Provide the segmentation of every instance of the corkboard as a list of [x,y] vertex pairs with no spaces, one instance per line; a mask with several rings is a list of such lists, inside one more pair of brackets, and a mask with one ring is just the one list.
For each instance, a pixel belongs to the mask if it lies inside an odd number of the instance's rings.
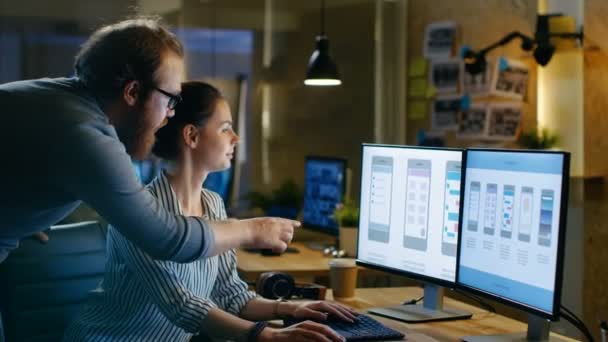
[[608,158],[604,157],[608,149],[608,111],[608,38],[608,22],[606,18],[608,14],[608,2],[604,0],[587,0],[585,4],[585,22],[584,65],[584,107],[585,119],[584,124],[585,136],[584,147],[585,151],[584,162],[585,176],[603,176],[608,174]]
[[[408,11],[408,60],[412,60],[417,57],[422,56],[422,51],[425,27],[429,23],[437,21],[455,21],[459,27],[456,54],[462,42],[475,50],[485,47],[497,41],[513,30],[517,30],[527,35],[533,35],[536,19],[537,6],[535,1],[473,0],[463,1],[419,0],[410,0]],[[536,128],[536,66],[532,57],[521,50],[519,41],[514,41],[507,45],[496,49],[488,55],[488,58],[497,58],[501,56],[522,60],[529,65],[530,79],[523,109],[522,125],[526,130]],[[407,128],[408,143],[414,143],[417,130],[422,129],[428,129],[430,125],[430,116],[424,120],[409,120]],[[454,134],[448,134],[446,138],[448,146],[468,146],[478,144],[476,141],[456,139]]]
[[[608,2],[604,0],[586,0],[585,6],[584,83],[585,143],[584,144],[585,154],[584,158],[585,176],[608,175],[608,159],[606,155],[608,148],[608,65],[608,34]],[[584,229],[585,231],[583,295],[584,320],[589,326],[596,339],[599,340],[599,330],[597,326],[597,317],[608,320],[608,271],[605,264],[608,259],[608,232],[606,221],[608,214],[608,191],[605,178],[603,181],[586,180]]]

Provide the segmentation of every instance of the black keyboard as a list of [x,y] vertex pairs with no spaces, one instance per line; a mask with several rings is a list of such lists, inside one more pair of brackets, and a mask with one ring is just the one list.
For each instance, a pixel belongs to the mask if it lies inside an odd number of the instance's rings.
[[[398,340],[403,339],[404,334],[385,326],[381,323],[367,315],[359,314],[356,321],[353,323],[343,321],[333,318],[331,318],[326,321],[319,322],[330,327],[343,337],[348,341],[394,340]],[[288,326],[299,323],[304,320],[292,319],[284,319],[284,325]]]

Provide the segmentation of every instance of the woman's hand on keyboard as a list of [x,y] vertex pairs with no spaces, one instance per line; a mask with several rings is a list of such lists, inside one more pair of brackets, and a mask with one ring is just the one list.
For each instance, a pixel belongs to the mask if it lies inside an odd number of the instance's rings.
[[357,314],[353,309],[338,303],[326,301],[315,301],[313,302],[297,303],[291,315],[292,316],[297,319],[308,319],[316,321],[323,321],[327,319],[329,314],[336,319],[337,319],[353,323],[356,319]]
[[328,326],[318,323],[310,321],[305,321],[282,329],[266,328],[263,330],[259,336],[258,341],[263,342],[315,342],[344,342],[345,339]]

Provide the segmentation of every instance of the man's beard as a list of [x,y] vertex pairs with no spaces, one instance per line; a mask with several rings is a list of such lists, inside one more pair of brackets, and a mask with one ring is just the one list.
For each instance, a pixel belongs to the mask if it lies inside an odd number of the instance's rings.
[[142,160],[149,156],[150,153],[155,141],[155,133],[156,127],[152,127],[152,124],[148,120],[143,108],[138,108],[137,110],[128,114],[128,118],[122,126],[124,127],[117,128],[117,133],[122,143],[124,144],[128,154],[135,160]]

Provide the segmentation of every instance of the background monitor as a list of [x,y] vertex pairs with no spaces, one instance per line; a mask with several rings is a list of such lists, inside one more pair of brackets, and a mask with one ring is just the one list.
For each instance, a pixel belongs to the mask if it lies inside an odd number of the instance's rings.
[[208,189],[217,193],[218,193],[223,200],[226,208],[229,208],[230,202],[231,190],[231,186],[233,181],[234,173],[234,167],[227,168],[229,169],[209,173],[204,183],[203,184],[203,188]]
[[139,178],[142,184],[146,185],[153,181],[159,174],[163,166],[163,161],[153,156],[150,156],[149,158],[139,161],[133,159],[132,163]]
[[462,288],[524,310],[542,318],[555,320],[559,316],[562,276],[564,243],[568,194],[569,168],[569,154],[562,152],[544,152],[472,149],[465,152],[465,169],[463,173],[463,191],[461,213],[460,251],[458,259],[457,282]]
[[338,224],[332,216],[337,204],[343,201],[346,185],[346,160],[341,158],[337,158],[313,156],[307,156],[305,166],[305,181],[303,211],[303,225],[307,228],[311,228],[337,237],[339,230]]
[[358,239],[358,264],[402,275],[427,282],[423,306],[410,305],[371,310],[372,312],[410,322],[466,318],[471,314],[442,308],[442,286],[453,287],[455,282],[460,194],[461,164],[463,151],[458,149],[448,149],[364,144],[362,148],[362,165],[360,215]]

